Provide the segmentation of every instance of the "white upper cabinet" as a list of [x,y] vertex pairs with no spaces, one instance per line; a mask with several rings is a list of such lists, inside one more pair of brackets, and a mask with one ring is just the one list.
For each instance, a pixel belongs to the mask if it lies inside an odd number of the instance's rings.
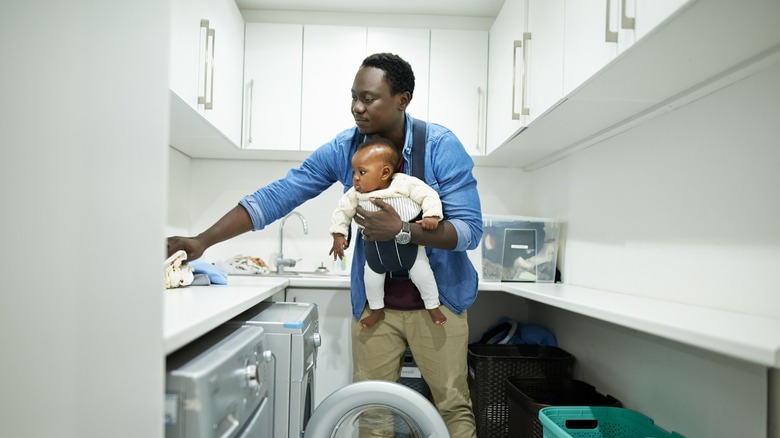
[[243,140],[242,147],[246,149],[281,150],[299,151],[301,142],[301,84],[303,57],[303,26],[299,24],[257,23],[247,23],[246,27],[245,72],[244,77],[245,91]]
[[241,133],[243,57],[244,47],[244,25],[242,16],[233,0],[209,0],[195,1],[173,0],[171,7],[171,26],[170,51],[171,61],[169,77],[169,86],[182,100],[197,111],[235,144],[239,144]]
[[205,0],[171,0],[171,10],[170,45],[169,86],[172,91],[193,108],[197,108],[198,95],[200,86],[198,80],[203,68],[200,64],[201,58],[201,27],[200,23],[205,9]]
[[301,132],[301,150],[314,150],[330,140],[338,133],[354,125],[354,119],[351,113],[351,89],[356,72],[366,55],[366,27],[358,27],[314,25],[305,25],[304,33],[302,83]]
[[564,94],[568,94],[605,66],[620,53],[651,31],[689,0],[565,0],[564,63]]
[[618,52],[621,52],[646,35],[689,0],[608,0],[607,3],[610,8],[608,14],[610,18],[609,28],[611,37],[617,45]]
[[517,132],[546,111],[563,97],[564,4],[562,0],[506,0],[490,31],[490,72],[488,110],[489,121],[487,153],[494,150]]
[[452,130],[470,154],[477,156],[485,154],[487,81],[488,33],[484,31],[433,29],[431,33],[429,111],[428,121],[442,125]]
[[528,53],[525,49],[523,38],[527,28],[527,15],[526,2],[522,0],[506,0],[489,32],[489,87],[487,107],[488,124],[487,137],[487,153],[492,152],[518,130],[527,124],[527,114],[524,115],[522,110],[525,106],[523,90],[525,82],[524,72],[526,67],[524,60]]
[[530,54],[530,64],[527,69],[529,73],[526,86],[529,123],[544,113],[563,97],[564,26],[564,0],[528,0],[528,32],[530,36],[526,43],[526,49]]
[[428,120],[429,94],[429,86],[430,30],[426,29],[394,28],[367,28],[366,56],[376,53],[387,52],[396,54],[411,64],[415,77],[415,88],[412,100],[406,111],[414,117],[424,120]]
[[613,29],[616,18],[611,15],[611,3],[615,3],[620,0],[565,0],[564,51],[564,77],[563,90],[564,94],[568,94],[592,76],[616,56],[618,49],[616,41],[617,35]]
[[[511,165],[527,169],[536,169],[554,162],[653,118],[678,108],[754,73],[777,56],[780,38],[776,22],[780,14],[780,2],[763,0],[736,2],[729,0],[609,0],[599,4],[601,19],[590,1],[565,0],[564,41],[564,98],[523,128],[495,141],[500,145],[483,159],[475,161],[480,165]],[[498,87],[491,83],[490,99]],[[535,35],[531,45],[532,59],[534,50]],[[529,19],[533,22],[533,7]]]

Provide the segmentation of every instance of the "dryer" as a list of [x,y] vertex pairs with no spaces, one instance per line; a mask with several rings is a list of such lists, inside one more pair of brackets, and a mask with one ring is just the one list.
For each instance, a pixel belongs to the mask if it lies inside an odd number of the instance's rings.
[[178,351],[168,356],[166,361],[165,438],[238,437],[247,437],[273,438],[274,368],[273,356],[266,346],[266,338],[262,327],[219,327]]
[[319,329],[318,311],[315,304],[292,302],[262,302],[232,320],[230,324],[243,326],[262,327],[265,333],[268,347],[274,354],[276,362],[276,381],[274,433],[274,437],[292,437],[297,438],[301,436],[312,413],[314,405],[315,378],[317,350],[321,343]]

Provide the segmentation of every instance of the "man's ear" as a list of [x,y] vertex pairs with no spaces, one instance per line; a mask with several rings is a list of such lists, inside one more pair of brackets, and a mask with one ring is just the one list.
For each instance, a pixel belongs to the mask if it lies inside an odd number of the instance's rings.
[[411,94],[407,91],[398,94],[398,109],[401,111],[405,111],[411,99]]

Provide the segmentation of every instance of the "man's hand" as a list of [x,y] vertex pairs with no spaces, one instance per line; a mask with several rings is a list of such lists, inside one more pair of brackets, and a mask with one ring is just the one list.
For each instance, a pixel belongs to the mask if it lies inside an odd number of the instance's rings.
[[370,212],[359,206],[356,209],[355,221],[363,227],[362,233],[365,240],[374,241],[386,241],[393,240],[400,231],[402,227],[402,221],[393,207],[379,199],[372,198],[371,201],[379,210],[375,212]]
[[204,246],[197,238],[175,236],[167,238],[167,256],[169,257],[178,250],[184,250],[187,254],[187,260],[192,261],[201,257],[206,248]]

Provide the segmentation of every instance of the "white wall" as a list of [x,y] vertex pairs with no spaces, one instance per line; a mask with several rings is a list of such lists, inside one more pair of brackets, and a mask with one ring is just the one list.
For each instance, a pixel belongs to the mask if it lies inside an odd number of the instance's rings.
[[165,199],[168,118],[167,55],[168,13],[167,2],[143,0],[131,2],[3,2],[0,18],[0,38],[3,48],[0,118],[0,184],[3,213],[0,217],[3,257],[0,266],[4,302],[0,306],[0,371],[0,421],[3,437],[163,437],[163,366],[162,329]]
[[[563,276],[567,283],[758,315],[780,318],[780,296],[777,292],[777,270],[780,260],[780,197],[776,194],[780,183],[780,84],[780,67],[776,66],[531,174],[533,203],[539,215],[561,217],[569,223]],[[542,305],[529,306],[530,320],[547,325],[555,332],[562,348],[576,356],[575,376],[620,399],[624,405],[652,417],[660,426],[691,436],[766,436],[767,415],[779,415],[767,412],[767,370],[762,367]]]
[[539,214],[560,217],[568,221],[564,279],[571,284],[780,318],[780,296],[777,292],[777,267],[780,260],[780,196],[776,193],[780,183],[780,83],[780,65],[753,76],[557,163],[533,173],[533,200]]
[[[191,159],[172,149],[171,172],[172,186],[183,193],[189,188],[191,194],[188,203],[176,200],[171,193],[168,229],[169,234],[183,233],[188,229],[190,234],[197,234],[212,224],[237,203],[242,197],[271,182],[284,176],[289,169],[300,164],[294,162]],[[331,260],[328,255],[332,240],[328,232],[331,215],[339,198],[344,190],[338,183],[319,196],[305,203],[296,209],[306,217],[310,234],[304,235],[298,218],[291,218],[285,225],[285,258],[301,258],[295,270],[313,270],[322,263],[331,268]],[[482,202],[483,212],[494,214],[510,214],[514,212],[531,215],[533,211],[525,208],[530,198],[530,180],[527,174],[517,169],[501,168],[475,168],[475,173]],[[238,254],[262,257],[267,263],[276,258],[279,242],[279,227],[277,222],[260,231],[252,232],[212,247],[202,257],[211,263]]]

